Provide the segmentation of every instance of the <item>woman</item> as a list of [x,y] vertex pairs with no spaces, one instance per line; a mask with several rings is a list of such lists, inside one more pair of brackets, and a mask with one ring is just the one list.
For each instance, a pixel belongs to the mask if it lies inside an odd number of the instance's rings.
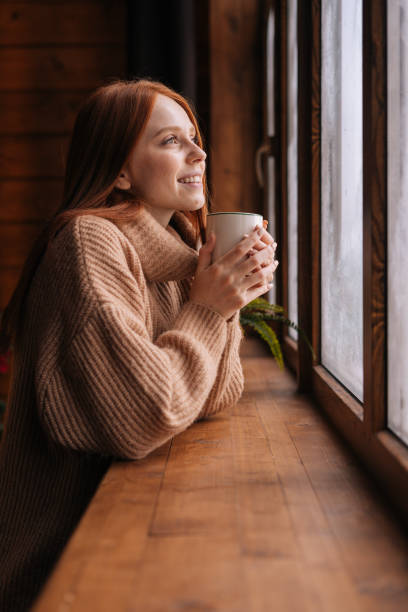
[[13,343],[14,369],[5,434],[0,457],[0,610],[26,610],[39,590],[113,459],[139,460],[196,421],[235,403],[242,392],[243,382],[238,350],[241,337],[238,309],[268,290],[276,265],[273,238],[260,227],[217,262],[210,264],[215,239],[212,235],[197,253],[198,241],[205,242],[204,220],[206,211],[205,158],[197,122],[185,99],[160,83],[144,80],[133,82],[115,82],[94,92],[81,108],[73,132],[67,164],[62,205],[38,239],[26,263],[20,282],[4,315],[0,330],[0,350],[4,351]]

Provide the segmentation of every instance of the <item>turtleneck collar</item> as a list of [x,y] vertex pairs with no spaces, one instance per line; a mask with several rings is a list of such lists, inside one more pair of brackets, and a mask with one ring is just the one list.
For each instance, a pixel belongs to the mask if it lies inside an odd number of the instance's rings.
[[115,221],[115,223],[133,245],[139,257],[146,278],[152,281],[181,280],[189,277],[195,272],[198,260],[198,251],[194,248],[195,242],[193,227],[185,215],[177,211],[173,215],[169,225],[165,228],[154,218],[146,208],[140,206],[136,219],[131,221]]

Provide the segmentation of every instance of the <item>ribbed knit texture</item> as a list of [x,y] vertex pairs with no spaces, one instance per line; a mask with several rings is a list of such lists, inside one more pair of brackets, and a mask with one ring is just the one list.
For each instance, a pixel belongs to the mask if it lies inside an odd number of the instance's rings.
[[237,313],[228,323],[220,314],[203,305],[189,301],[189,292],[198,257],[190,224],[182,214],[176,212],[168,229],[163,227],[142,207],[136,221],[115,223],[89,214],[72,221],[60,231],[45,255],[34,278],[27,301],[23,326],[16,348],[5,436],[0,449],[0,611],[6,612],[26,611],[40,589],[113,459],[138,460],[200,418],[209,416],[236,402],[242,392],[243,380],[239,354],[241,335]]

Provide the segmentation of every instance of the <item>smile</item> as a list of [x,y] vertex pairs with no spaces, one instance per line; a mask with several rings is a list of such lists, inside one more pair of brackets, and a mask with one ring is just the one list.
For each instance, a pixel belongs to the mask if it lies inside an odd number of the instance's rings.
[[194,176],[183,178],[178,180],[178,182],[183,183],[187,183],[192,184],[190,183],[200,184],[202,183],[200,175],[196,175]]

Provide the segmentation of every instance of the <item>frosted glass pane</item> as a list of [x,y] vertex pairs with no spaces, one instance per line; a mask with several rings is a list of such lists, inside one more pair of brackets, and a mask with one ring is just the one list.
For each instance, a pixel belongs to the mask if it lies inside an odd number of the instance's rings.
[[270,10],[268,15],[267,28],[267,50],[266,54],[267,58],[266,65],[267,75],[266,73],[267,96],[267,133],[270,137],[275,135],[275,120],[274,97],[274,82],[275,78],[274,73],[275,68],[274,63],[275,30],[275,18],[274,11]]
[[[267,162],[267,168],[268,200],[267,204],[268,208],[268,231],[275,239],[276,237],[275,203],[275,159],[268,155]],[[276,303],[276,275],[273,282],[275,284],[265,297],[267,298],[270,303]]]
[[[287,66],[288,98],[288,124],[287,141],[288,145],[287,156],[287,182],[288,204],[288,315],[291,320],[298,322],[297,280],[298,272],[297,258],[298,254],[297,247],[297,239],[298,225],[297,212],[298,200],[297,196],[298,186],[298,140],[297,136],[298,124],[298,67],[297,56],[298,52],[297,43],[297,0],[288,0],[287,8],[288,12],[287,18],[288,26]],[[289,327],[288,332],[291,337],[297,341],[298,332]]]
[[[275,88],[274,59],[275,37],[275,12],[271,9],[268,15],[267,27],[266,64],[267,107],[267,133],[271,138],[275,133],[275,111],[274,102]],[[269,223],[268,228],[269,233],[276,239],[276,225],[275,192],[276,187],[275,178],[275,161],[273,157],[268,156],[266,165],[267,177],[267,218]],[[274,280],[274,286],[265,296],[271,304],[276,302],[276,276]]]
[[322,364],[348,389],[359,399],[363,399],[363,312],[362,258],[362,0],[322,0],[322,151],[321,268],[321,309],[322,319],[321,340]]
[[408,260],[408,111],[408,6],[406,0],[388,0],[387,6],[388,20],[387,52],[388,66],[387,82],[388,86],[388,230],[387,265],[388,318],[387,324],[388,338],[388,426],[408,445],[408,286],[407,282]]

